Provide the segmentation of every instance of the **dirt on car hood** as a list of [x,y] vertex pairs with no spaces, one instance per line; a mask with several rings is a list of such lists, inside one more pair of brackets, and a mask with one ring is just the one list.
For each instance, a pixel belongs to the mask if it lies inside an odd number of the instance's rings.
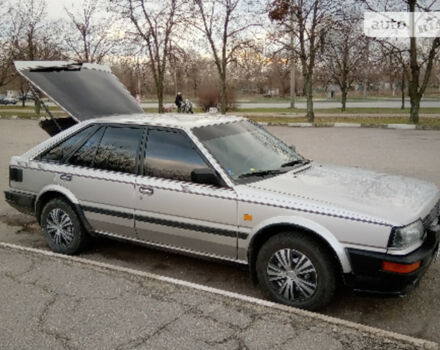
[[439,189],[433,184],[409,177],[393,175],[356,168],[313,163],[309,168],[298,172],[293,171],[247,185],[260,190],[281,196],[289,196],[291,201],[313,201],[323,206],[335,207],[381,218],[396,225],[404,225],[426,216],[440,198]]

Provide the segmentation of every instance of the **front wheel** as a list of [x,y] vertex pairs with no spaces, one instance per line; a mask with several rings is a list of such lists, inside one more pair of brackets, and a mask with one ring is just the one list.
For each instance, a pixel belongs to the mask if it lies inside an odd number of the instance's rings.
[[330,301],[334,294],[336,287],[336,269],[333,257],[324,245],[303,233],[286,232],[278,234],[267,241],[259,251],[256,264],[258,279],[263,291],[272,299],[280,303],[309,310],[315,310],[323,307]]

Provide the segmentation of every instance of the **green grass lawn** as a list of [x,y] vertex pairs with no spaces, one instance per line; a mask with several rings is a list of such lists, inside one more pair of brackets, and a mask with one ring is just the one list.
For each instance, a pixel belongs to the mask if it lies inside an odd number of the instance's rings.
[[[358,123],[373,126],[387,124],[409,124],[409,110],[403,111],[399,109],[391,109],[379,110],[372,108],[356,108],[347,110],[346,114],[342,113],[337,109],[316,110],[315,125],[320,126],[324,126],[331,123]],[[275,109],[267,111],[267,109],[256,109],[257,112],[243,111],[230,112],[229,114],[241,114],[255,121],[276,124],[299,123],[308,122],[304,115],[305,110],[295,110],[296,114],[292,114],[290,110],[287,109],[280,113],[280,109]],[[33,107],[19,108],[10,108],[10,106],[0,106],[0,116],[8,118],[14,116],[25,119],[29,119],[35,116]],[[420,117],[419,125],[440,128],[440,118],[430,117]],[[440,114],[440,108],[421,108],[421,114]],[[57,117],[64,117],[66,113],[57,107],[51,107],[50,109],[53,115]],[[157,108],[144,108],[145,113],[157,113]],[[335,114],[335,116],[320,116],[320,114]],[[41,110],[41,116],[46,116],[45,110]],[[196,108],[195,112],[200,114],[201,110]],[[352,116],[358,114],[358,117]]]
[[[402,117],[356,117],[352,118],[342,117],[315,117],[314,125],[321,125],[337,123],[358,123],[366,125],[370,125],[399,124],[409,124],[408,118]],[[247,116],[248,118],[257,122],[262,122],[276,124],[301,123],[306,123],[308,122],[306,118],[273,117],[252,116]],[[425,117],[421,118],[418,125],[440,127],[440,118],[434,118]]]
[[[324,114],[371,114],[379,115],[386,114],[409,114],[410,110],[409,108],[402,109],[398,108],[347,108],[346,112],[341,112],[340,108],[330,108],[326,109],[315,109],[315,115]],[[305,114],[306,110],[304,109],[276,108],[254,108],[250,109],[237,109],[236,112],[241,113],[263,113],[286,114]],[[440,108],[420,108],[420,114],[440,114]]]

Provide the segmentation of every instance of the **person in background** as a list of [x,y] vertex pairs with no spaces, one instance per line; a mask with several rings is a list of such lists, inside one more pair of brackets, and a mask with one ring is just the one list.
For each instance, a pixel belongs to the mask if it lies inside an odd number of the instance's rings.
[[177,107],[178,112],[180,113],[181,111],[182,104],[183,100],[182,93],[180,92],[178,92],[176,97],[175,99],[175,103]]

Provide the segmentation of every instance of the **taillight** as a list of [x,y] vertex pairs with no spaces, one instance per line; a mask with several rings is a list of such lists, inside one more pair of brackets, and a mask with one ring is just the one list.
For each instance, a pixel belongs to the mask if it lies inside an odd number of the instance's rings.
[[9,169],[9,181],[20,182],[24,181],[23,180],[23,170],[19,168],[17,168],[10,166]]

